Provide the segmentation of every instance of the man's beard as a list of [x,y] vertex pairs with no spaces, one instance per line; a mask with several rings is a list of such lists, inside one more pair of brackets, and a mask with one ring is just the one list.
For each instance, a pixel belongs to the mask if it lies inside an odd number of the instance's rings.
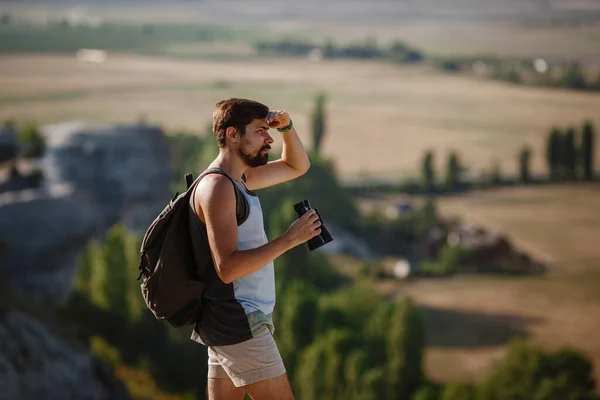
[[267,145],[261,148],[254,156],[244,151],[243,147],[238,148],[238,153],[240,156],[249,167],[258,167],[267,164],[269,155],[268,152],[263,154],[263,151],[271,148]]

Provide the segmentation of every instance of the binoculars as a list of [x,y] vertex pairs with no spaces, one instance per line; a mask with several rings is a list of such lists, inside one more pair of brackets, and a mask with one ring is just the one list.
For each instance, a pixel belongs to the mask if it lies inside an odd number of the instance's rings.
[[[307,241],[307,245],[310,252],[334,240],[332,236],[325,226],[323,221],[319,213],[318,208],[315,208],[316,213],[321,224],[321,232],[319,235],[312,238]],[[293,206],[297,214],[298,218],[305,214],[308,211],[312,209],[310,202],[306,199],[298,203]]]

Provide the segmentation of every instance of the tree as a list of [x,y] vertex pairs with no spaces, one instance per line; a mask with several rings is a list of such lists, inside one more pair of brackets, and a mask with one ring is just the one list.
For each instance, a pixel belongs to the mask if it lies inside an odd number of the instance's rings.
[[546,160],[548,168],[549,178],[552,180],[559,180],[561,173],[562,165],[561,142],[561,131],[557,128],[552,128],[549,134],[547,139],[546,154]]
[[[393,315],[396,309],[396,304],[385,301],[381,301],[374,307],[370,317],[364,319],[365,324],[362,330],[369,343],[372,343],[369,353],[371,362],[373,366],[386,366],[389,357],[386,346],[387,336]],[[386,375],[387,378],[387,370]]]
[[46,147],[45,140],[40,131],[37,125],[32,123],[27,125],[19,131],[17,136],[21,149],[21,153],[24,158],[36,158],[42,156]]
[[275,333],[282,358],[286,364],[289,378],[293,381],[296,366],[298,362],[298,356],[313,339],[315,334],[315,314],[317,314],[317,307],[318,293],[311,285],[304,281],[295,281],[280,296],[282,304],[286,305],[278,312],[276,324],[279,327]]
[[434,190],[436,182],[435,181],[435,172],[433,164],[434,164],[434,157],[433,152],[430,150],[425,153],[423,161],[422,168],[422,172],[426,190],[429,191]]
[[345,396],[344,394],[343,399],[352,399],[362,392],[361,378],[363,377],[369,366],[368,363],[368,355],[366,349],[362,348],[352,351],[346,358],[344,369],[344,378],[347,383]]
[[483,384],[481,388],[481,397],[490,400],[541,400],[564,399],[596,400],[595,385],[592,373],[592,362],[580,352],[565,348],[550,352],[544,351],[539,347],[520,341],[512,342],[505,360],[492,373]]
[[460,163],[457,153],[453,151],[449,155],[447,163],[446,181],[446,185],[448,189],[452,190],[456,189],[459,183],[461,170],[462,169]]
[[324,43],[323,46],[323,57],[326,58],[333,58],[337,56],[338,51],[334,43],[332,38],[327,38]]
[[430,386],[423,386],[421,387],[420,387],[411,400],[438,400],[439,398],[439,391]]
[[585,121],[582,132],[581,161],[583,173],[583,179],[588,181],[593,180],[594,176],[594,155],[595,135],[594,128],[591,121]]
[[91,270],[89,287],[90,289],[89,298],[92,304],[103,310],[109,310],[109,304],[104,287],[105,283],[109,278],[103,254],[102,244],[92,240],[88,245],[89,256],[83,258],[85,263],[88,259],[91,264],[90,269]]
[[495,160],[492,166],[490,179],[492,184],[495,185],[502,183],[502,173],[500,164],[498,160]]
[[106,307],[124,320],[122,321],[128,321],[130,316],[130,303],[128,289],[129,288],[128,281],[129,277],[128,270],[132,266],[128,265],[126,250],[127,243],[125,229],[122,225],[118,224],[111,228],[107,234],[103,247],[103,257],[106,269],[106,273],[102,282],[102,289],[107,303]]
[[344,398],[345,390],[348,384],[346,380],[347,360],[354,350],[361,347],[362,343],[359,336],[346,329],[331,329],[312,342],[301,355],[294,381],[299,400],[328,399]]
[[458,382],[456,383],[452,383],[444,387],[442,393],[441,400],[477,400],[477,393],[475,385],[466,383]]
[[141,292],[140,283],[137,279],[139,272],[138,268],[133,267],[138,265],[140,261],[140,250],[142,239],[142,237],[138,234],[131,233],[126,235],[126,260],[127,282],[127,293],[126,293],[130,318],[134,322],[139,322],[145,307],[145,306]]
[[377,400],[384,399],[386,394],[387,383],[385,379],[385,369],[380,367],[375,367],[365,372],[360,379],[360,387],[358,393],[354,398],[358,400]]
[[313,149],[315,153],[320,154],[321,148],[326,131],[326,121],[324,105],[325,101],[325,94],[318,94],[315,101],[315,107],[311,116],[312,122],[312,127]]
[[519,173],[521,182],[526,183],[530,181],[530,166],[531,152],[530,148],[526,146],[522,148],[519,157]]
[[580,90],[586,88],[586,84],[581,66],[577,63],[572,63],[567,66],[563,74],[560,79],[560,86],[567,88]]
[[318,305],[318,311],[316,315],[314,324],[315,334],[319,335],[324,333],[331,329],[342,327],[348,325],[347,318],[348,313],[341,309],[338,305],[326,304],[324,302],[320,301]]
[[562,156],[563,166],[563,170],[565,178],[572,180],[577,178],[576,170],[577,162],[577,154],[575,140],[575,130],[572,128],[568,128],[563,138],[562,142],[563,158]]
[[204,140],[201,136],[192,134],[185,131],[178,131],[168,136],[172,170],[174,179],[178,180],[183,178],[184,174],[190,172],[195,173],[200,167],[200,159],[204,146]]
[[80,257],[79,262],[77,268],[77,273],[75,277],[75,289],[87,296],[91,295],[92,283],[92,277],[94,265],[94,257],[98,256],[96,255],[92,245],[87,245]]
[[435,201],[431,198],[426,198],[424,201],[423,206],[418,215],[419,217],[416,224],[418,233],[424,233],[433,227],[438,223],[438,218],[437,207]]
[[393,398],[410,399],[421,384],[423,375],[422,362],[424,343],[424,332],[423,323],[420,316],[415,309],[411,299],[406,299],[397,304],[391,317],[389,330],[386,339],[386,346],[388,357],[387,369],[388,397]]
[[294,389],[297,394],[298,400],[310,400],[323,398],[324,386],[322,369],[325,364],[330,358],[330,351],[325,347],[326,343],[321,337],[308,347],[300,356],[300,362],[298,363],[294,381]]

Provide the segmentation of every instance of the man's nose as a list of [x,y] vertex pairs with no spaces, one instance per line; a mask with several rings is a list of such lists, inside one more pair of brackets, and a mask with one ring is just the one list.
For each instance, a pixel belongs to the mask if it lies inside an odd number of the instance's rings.
[[274,141],[271,135],[267,133],[266,143],[268,144],[272,144]]

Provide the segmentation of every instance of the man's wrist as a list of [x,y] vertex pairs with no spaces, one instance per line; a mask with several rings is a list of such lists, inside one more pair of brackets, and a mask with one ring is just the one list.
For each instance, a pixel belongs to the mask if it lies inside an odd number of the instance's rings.
[[287,231],[281,235],[276,239],[281,242],[283,247],[285,248],[284,252],[289,250],[297,245],[291,237],[288,231]]
[[281,133],[287,132],[293,128],[293,122],[290,118],[290,122],[288,126],[281,128],[277,128],[277,130]]

